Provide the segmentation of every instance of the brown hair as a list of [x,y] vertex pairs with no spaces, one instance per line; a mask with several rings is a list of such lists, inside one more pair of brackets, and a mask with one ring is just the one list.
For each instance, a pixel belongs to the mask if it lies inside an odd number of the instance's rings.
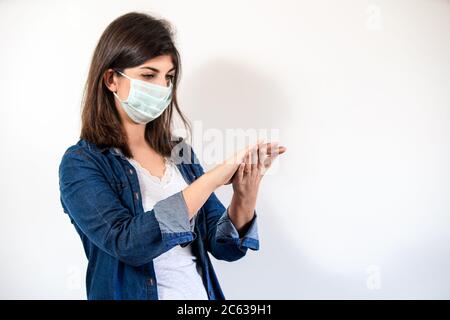
[[128,157],[132,156],[124,129],[121,123],[119,114],[115,106],[113,95],[104,82],[104,74],[110,68],[121,71],[126,68],[136,67],[148,60],[161,55],[170,55],[175,68],[172,101],[163,113],[156,119],[146,124],[145,131],[145,139],[154,150],[164,156],[169,156],[176,143],[175,139],[172,135],[172,117],[174,108],[178,113],[186,129],[191,132],[190,124],[179,108],[176,95],[181,69],[180,55],[173,42],[173,29],[169,22],[163,19],[158,19],[143,13],[130,12],[117,18],[105,29],[94,51],[87,80],[85,85],[82,103],[82,122],[80,138],[95,144],[100,148],[109,147],[117,147]]

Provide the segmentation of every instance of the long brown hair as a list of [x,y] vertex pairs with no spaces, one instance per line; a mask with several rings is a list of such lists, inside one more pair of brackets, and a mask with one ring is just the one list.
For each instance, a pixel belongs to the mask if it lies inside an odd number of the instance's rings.
[[121,149],[125,156],[132,157],[132,153],[128,145],[125,131],[121,123],[119,114],[115,106],[113,95],[104,82],[104,74],[110,68],[121,71],[126,68],[136,67],[148,60],[161,55],[170,55],[175,69],[172,100],[170,104],[158,118],[146,124],[145,131],[145,139],[154,150],[164,156],[169,156],[176,143],[175,139],[172,135],[172,124],[173,108],[177,111],[189,134],[191,130],[190,123],[181,111],[178,105],[176,92],[181,72],[181,61],[179,53],[174,44],[173,38],[174,34],[173,28],[167,20],[155,18],[144,13],[131,12],[117,18],[105,29],[94,51],[87,80],[85,85],[82,103],[82,122],[80,138],[95,144],[100,147],[116,147]]

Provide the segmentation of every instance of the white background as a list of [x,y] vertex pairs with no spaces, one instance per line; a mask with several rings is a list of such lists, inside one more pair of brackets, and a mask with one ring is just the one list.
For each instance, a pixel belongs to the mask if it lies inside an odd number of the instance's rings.
[[[261,249],[234,263],[213,260],[226,298],[296,299],[301,298],[450,298],[450,35],[450,0],[244,1],[0,1],[0,8],[0,145],[2,152],[0,167],[0,299],[86,299],[84,280],[86,261],[79,238],[59,203],[58,166],[64,150],[77,141],[79,135],[81,93],[95,44],[106,26],[118,16],[130,11],[141,11],[167,18],[177,29],[176,41],[182,57],[183,71],[179,95],[181,108],[193,122],[201,123],[203,132],[209,129],[274,129],[279,131],[279,141],[289,149],[279,160],[277,170],[263,179],[258,202]],[[231,186],[216,191],[225,204],[230,200]],[[198,148],[204,141],[194,140]]]

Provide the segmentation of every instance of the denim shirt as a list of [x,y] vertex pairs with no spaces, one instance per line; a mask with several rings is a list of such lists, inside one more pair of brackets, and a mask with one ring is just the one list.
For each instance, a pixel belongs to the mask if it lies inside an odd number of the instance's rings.
[[[258,251],[259,245],[256,211],[243,236],[240,237],[228,214],[228,211],[213,192],[193,219],[189,222],[187,206],[181,191],[156,203],[152,210],[144,212],[142,204],[138,178],[134,168],[119,149],[110,147],[101,148],[81,138],[76,144],[68,148],[62,157],[59,169],[60,201],[64,210],[80,237],[88,260],[86,279],[87,299],[141,299],[158,300],[157,283],[153,262],[154,258],[177,245],[184,246],[191,244],[192,250],[202,268],[202,279],[210,300],[221,300],[225,299],[209,256],[208,252],[218,260],[235,261],[245,256],[248,248]],[[180,137],[171,155],[188,185],[205,173],[191,146]]]

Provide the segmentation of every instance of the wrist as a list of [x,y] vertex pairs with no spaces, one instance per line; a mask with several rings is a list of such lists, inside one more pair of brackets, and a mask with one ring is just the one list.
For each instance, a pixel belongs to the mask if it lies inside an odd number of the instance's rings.
[[239,190],[239,188],[235,188],[233,194],[233,198],[236,203],[242,205],[254,205],[256,202],[258,190],[258,188],[253,188],[249,190]]
[[217,173],[216,169],[215,168],[203,174],[200,178],[202,178],[205,182],[213,191],[215,190],[222,185],[222,179],[220,179],[220,177]]
[[243,206],[235,201],[232,200],[228,208],[228,214],[231,221],[238,231],[240,239],[250,225],[255,215],[255,206]]
[[232,195],[231,205],[235,210],[232,211],[242,212],[246,212],[248,214],[252,213],[254,211],[256,204],[256,195],[239,195],[235,193]]

